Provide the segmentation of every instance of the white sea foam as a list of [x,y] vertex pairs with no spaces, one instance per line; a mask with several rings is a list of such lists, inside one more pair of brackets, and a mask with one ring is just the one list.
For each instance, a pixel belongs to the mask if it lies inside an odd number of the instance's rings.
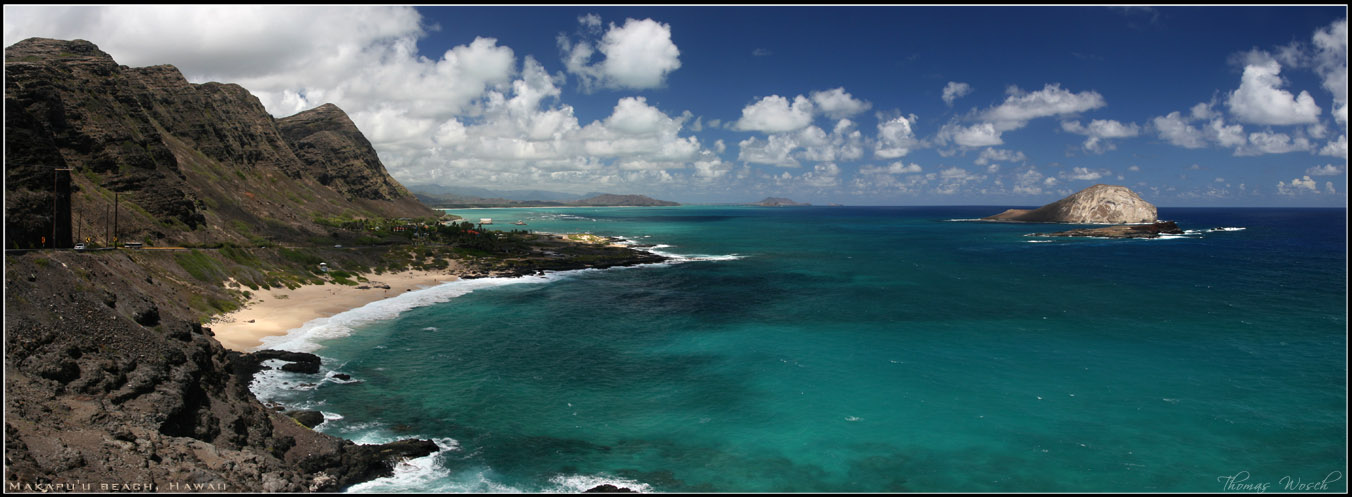
[[[674,245],[664,244],[656,244],[652,246],[639,249],[670,259],[658,265],[673,265],[687,262],[708,261],[726,261],[744,259],[746,256],[736,254],[720,255],[692,254],[694,255],[676,254],[662,249],[674,248]],[[636,242],[622,237],[615,237],[619,239],[619,243],[627,245],[632,245]]]
[[352,486],[347,491],[353,493],[403,493],[416,491],[437,492],[457,491],[455,488],[446,488],[446,481],[449,471],[441,465],[439,455],[446,452],[459,450],[458,442],[450,438],[432,438],[440,450],[427,456],[400,461],[393,469],[394,474],[388,477],[380,478]]
[[[337,432],[345,434],[349,434],[357,432],[366,432],[370,433],[380,431],[384,429],[384,424],[378,421],[368,421],[359,423],[345,425],[336,428]],[[380,442],[375,442],[376,438],[369,438],[363,437],[363,442],[358,443],[382,443]],[[381,437],[378,434],[374,437]],[[357,442],[357,440],[352,441]]]
[[259,350],[272,349],[302,352],[314,352],[322,347],[321,341],[348,336],[356,326],[374,321],[391,319],[407,310],[447,301],[480,289],[520,283],[540,283],[559,278],[560,272],[546,275],[514,278],[496,278],[462,279],[441,284],[433,287],[412,291],[387,299],[381,300],[325,318],[310,321],[284,335],[263,338]]
[[580,493],[600,485],[607,484],[630,489],[642,493],[649,493],[653,491],[650,485],[633,480],[603,475],[556,475],[548,481],[557,487],[550,489],[546,489],[543,493]]
[[1223,232],[1228,232],[1241,231],[1247,229],[1244,227],[1214,227],[1216,228],[1200,229],[1195,229],[1184,230],[1185,235],[1194,235],[1206,233]]
[[262,361],[261,365],[271,368],[256,372],[250,384],[250,390],[261,400],[274,400],[281,401],[290,409],[306,408],[306,406],[292,404],[289,399],[282,399],[282,393],[287,391],[310,390],[315,386],[303,386],[307,384],[314,384],[314,379],[309,375],[284,371],[279,369],[288,362],[277,359]]
[[744,259],[746,256],[736,254],[720,255],[715,255],[695,254],[689,255],[677,254],[657,249],[664,246],[659,245],[648,249],[652,253],[666,257],[670,259],[666,264],[676,264],[688,262],[707,261],[727,261]]
[[[393,475],[352,486],[347,491],[351,493],[402,493],[415,492],[462,493],[580,493],[600,485],[608,484],[645,493],[653,492],[651,485],[632,480],[603,474],[593,475],[557,475],[549,479],[546,487],[538,490],[528,490],[514,487],[500,482],[497,474],[490,467],[462,468],[454,474],[443,465],[441,454],[461,450],[458,442],[450,438],[432,438],[440,450],[433,454],[400,462],[395,466]],[[370,443],[386,443],[393,440],[378,440]]]
[[422,328],[423,331],[438,331],[438,328],[433,326],[429,326],[429,327]]

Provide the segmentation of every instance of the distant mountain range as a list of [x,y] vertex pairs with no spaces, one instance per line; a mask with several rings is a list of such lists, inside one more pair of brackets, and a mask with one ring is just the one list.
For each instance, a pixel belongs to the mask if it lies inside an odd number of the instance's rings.
[[538,201],[561,202],[573,201],[602,194],[599,192],[589,193],[584,195],[544,190],[495,190],[484,188],[464,186],[450,186],[434,184],[411,184],[407,187],[414,193],[447,198],[462,198],[468,200],[474,199],[504,201]]
[[424,204],[434,207],[539,207],[562,206],[679,206],[679,203],[655,199],[641,195],[620,195],[596,192],[581,195],[539,190],[510,190],[500,191],[481,188],[422,184],[409,186],[409,190]]

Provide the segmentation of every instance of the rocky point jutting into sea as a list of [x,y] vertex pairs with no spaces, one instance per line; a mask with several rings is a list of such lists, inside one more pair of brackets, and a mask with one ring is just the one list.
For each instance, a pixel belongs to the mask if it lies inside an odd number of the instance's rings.
[[[246,354],[225,350],[203,323],[208,317],[237,308],[254,290],[342,282],[369,272],[464,268],[466,277],[577,267],[602,267],[660,261],[662,257],[625,248],[584,245],[533,256],[531,241],[466,230],[453,231],[489,256],[453,263],[458,256],[451,244],[410,246],[414,230],[428,237],[437,230],[436,212],[423,205],[387,173],[370,144],[341,110],[331,104],[275,120],[247,90],[234,84],[190,84],[174,66],[123,67],[90,42],[34,38],[5,48],[6,163],[5,420],[6,489],[11,491],[84,490],[282,492],[335,491],[388,474],[397,460],[438,451],[432,440],[406,440],[380,445],[361,445],[312,430],[305,424],[256,399],[248,385],[264,359],[288,360],[291,370],[308,370],[318,357],[265,351]],[[372,231],[372,223],[397,223],[411,235]],[[318,261],[348,271],[320,272]],[[121,247],[130,240],[146,244],[143,250]],[[88,250],[71,250],[76,242],[86,243]]]

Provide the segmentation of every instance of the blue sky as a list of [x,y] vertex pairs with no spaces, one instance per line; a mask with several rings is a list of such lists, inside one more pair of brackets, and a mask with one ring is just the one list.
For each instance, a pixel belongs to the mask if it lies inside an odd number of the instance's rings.
[[770,196],[855,205],[989,204],[1040,205],[1096,183],[1124,184],[1161,206],[1346,206],[1346,11],[1345,7],[430,7],[25,7],[5,6],[5,45],[30,36],[90,39],[125,65],[175,64],[192,82],[221,81],[243,84],[278,118],[331,101],[345,110],[374,143],[392,175],[406,184],[437,183],[493,188],[637,193],[686,202],[742,202]]

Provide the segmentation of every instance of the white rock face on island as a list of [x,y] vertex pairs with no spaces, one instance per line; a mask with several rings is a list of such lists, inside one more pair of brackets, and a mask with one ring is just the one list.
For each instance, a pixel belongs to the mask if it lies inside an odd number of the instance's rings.
[[982,218],[988,220],[1056,223],[1099,224],[1153,223],[1158,220],[1156,207],[1143,199],[1125,186],[1097,184],[1060,200],[1033,210],[1021,209],[1011,209],[996,215]]

